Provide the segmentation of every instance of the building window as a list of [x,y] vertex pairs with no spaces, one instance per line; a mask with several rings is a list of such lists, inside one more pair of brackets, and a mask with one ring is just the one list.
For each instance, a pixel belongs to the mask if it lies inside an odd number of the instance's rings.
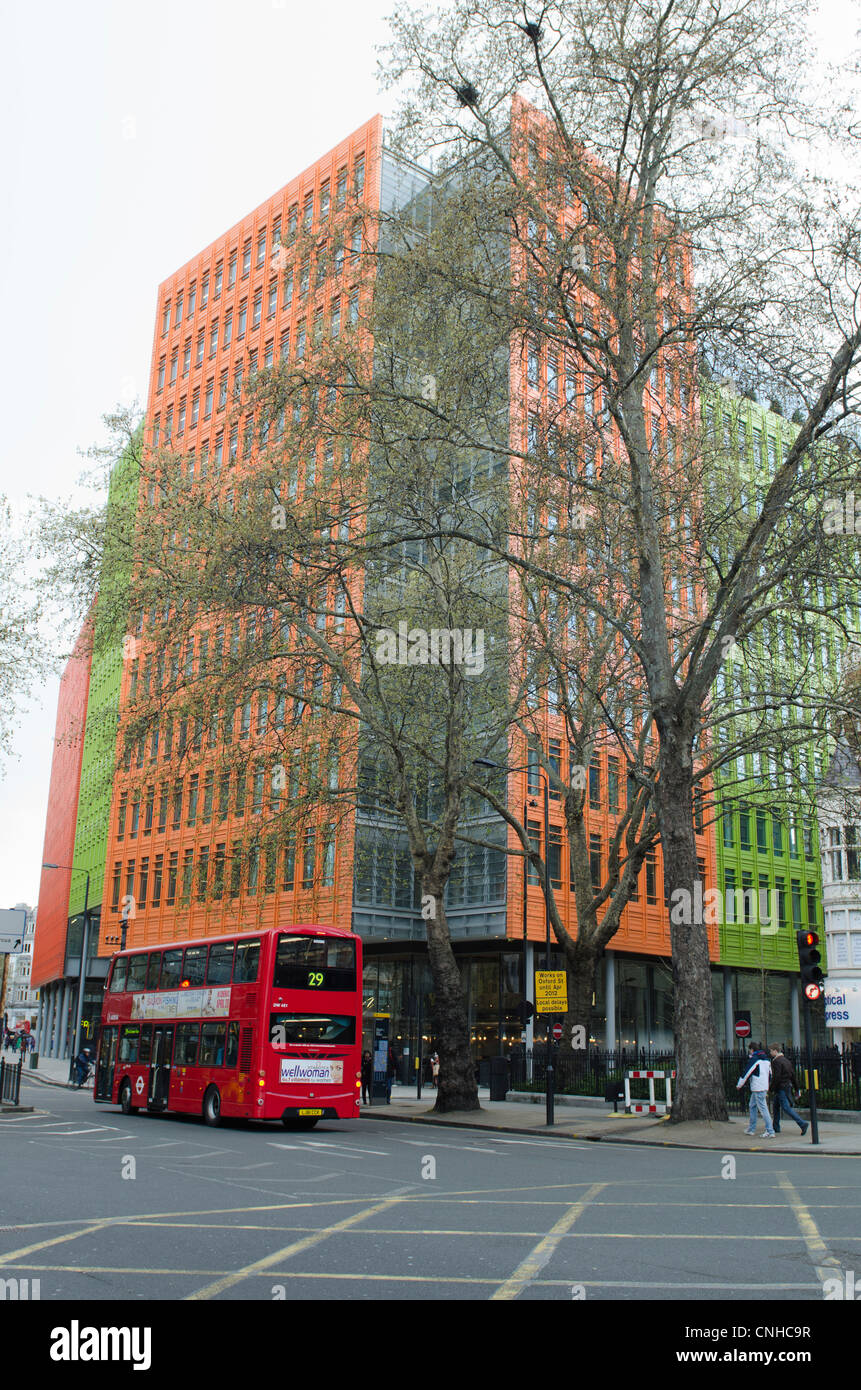
[[590,809],[597,810],[601,810],[600,768],[598,763],[592,762],[589,767],[589,801]]
[[314,883],[316,851],[316,830],[312,827],[308,827],[304,833],[303,852],[302,889],[309,889],[313,887]]
[[593,892],[599,892],[602,882],[602,849],[601,836],[597,834],[590,834],[589,839],[590,880]]
[[756,810],[756,817],[757,852],[763,854],[767,853],[768,846],[767,839],[767,822],[766,813],[762,810]]
[[656,851],[652,849],[647,852],[645,863],[646,879],[646,902],[653,905],[657,903],[657,872]]
[[202,846],[199,852],[197,897],[198,901],[204,900],[206,896],[208,882],[209,850],[209,846]]
[[188,902],[191,896],[193,873],[194,849],[190,848],[184,851],[183,859],[182,882],[182,898],[183,902]]
[[295,865],[296,855],[295,836],[292,832],[288,835],[283,854],[283,867],[282,888],[286,891],[292,891],[294,887],[295,875]]
[[321,883],[323,887],[332,887],[334,883],[335,855],[335,825],[329,824],[325,829],[323,841],[321,873]]

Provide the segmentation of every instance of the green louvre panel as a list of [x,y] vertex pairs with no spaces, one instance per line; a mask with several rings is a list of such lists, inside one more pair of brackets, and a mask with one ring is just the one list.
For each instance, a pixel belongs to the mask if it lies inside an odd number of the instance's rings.
[[[798,970],[795,931],[801,927],[819,930],[824,955],[821,867],[815,805],[797,815],[774,803],[774,771],[764,754],[757,761],[749,755],[715,789],[715,828],[717,883],[723,897],[719,935],[721,964],[746,969]],[[733,481],[741,504],[755,505],[764,493],[765,485],[797,431],[796,425],[755,403],[703,383],[704,426],[716,449],[719,478]],[[721,680],[731,681],[742,702],[749,687],[743,653],[725,661]],[[814,767],[812,747],[801,752],[812,772]],[[858,607],[848,606],[853,628],[858,626]],[[763,655],[762,635],[758,655]]]
[[[138,482],[138,451],[142,434],[140,430],[112,470],[108,494],[106,558],[100,592],[95,605],[92,639],[93,649],[84,739],[74,852],[74,866],[90,873],[89,908],[101,905],[115,760],[117,722],[122,670],[122,640],[126,630],[127,600],[130,572],[123,564],[110,565],[110,538],[113,527],[121,528],[137,504]],[[71,875],[69,917],[83,913],[86,880],[84,872]]]

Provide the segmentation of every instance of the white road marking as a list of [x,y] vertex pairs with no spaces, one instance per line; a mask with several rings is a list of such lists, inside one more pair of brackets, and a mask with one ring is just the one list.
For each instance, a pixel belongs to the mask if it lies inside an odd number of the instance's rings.
[[323,1148],[336,1150],[340,1152],[353,1153],[363,1153],[378,1156],[391,1156],[387,1151],[382,1151],[370,1150],[349,1145],[344,1145],[334,1144],[323,1141],[308,1141],[304,1147]]
[[52,1133],[47,1137],[63,1138],[83,1134],[99,1133],[101,1131],[97,1128],[87,1128],[76,1130],[66,1130],[61,1133]]

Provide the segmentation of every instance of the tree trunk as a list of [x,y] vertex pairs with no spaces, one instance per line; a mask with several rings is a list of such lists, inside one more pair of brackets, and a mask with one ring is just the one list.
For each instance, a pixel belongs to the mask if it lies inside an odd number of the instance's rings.
[[716,1041],[707,929],[703,904],[704,887],[699,880],[692,810],[692,761],[683,736],[675,738],[662,730],[660,772],[655,789],[656,808],[662,843],[666,894],[670,916],[674,993],[674,1022],[676,1073],[672,1121],[724,1121],[729,1119]]
[[479,1110],[478,1090],[470,1048],[467,1011],[460,974],[451,945],[442,897],[442,888],[427,878],[422,879],[422,896],[432,898],[433,913],[426,921],[430,968],[434,982],[435,998],[434,1012],[435,1042],[440,1060],[439,1080],[434,1111],[439,1113]]
[[563,1020],[563,1035],[559,1045],[559,1056],[585,1056],[589,1040],[589,1030],[596,971],[600,955],[599,949],[589,942],[581,939],[569,938],[562,942],[566,961],[568,1001],[568,1010]]

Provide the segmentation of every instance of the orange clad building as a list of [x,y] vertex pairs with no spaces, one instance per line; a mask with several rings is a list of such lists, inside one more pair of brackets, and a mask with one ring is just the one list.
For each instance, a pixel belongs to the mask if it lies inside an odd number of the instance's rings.
[[[390,1015],[390,1028],[409,1069],[417,1043],[416,1002],[432,991],[409,852],[404,834],[380,833],[364,811],[330,831],[322,823],[309,827],[296,844],[292,867],[260,865],[236,892],[206,890],[230,872],[231,848],[255,809],[233,798],[221,807],[215,772],[205,764],[182,777],[167,748],[143,750],[117,777],[111,806],[99,949],[116,949],[125,905],[130,946],[314,919],[358,931],[365,941],[365,992],[368,1011]],[[159,288],[146,420],[147,443],[202,458],[230,459],[236,446],[225,407],[243,373],[303,354],[320,314],[329,319],[337,302],[347,321],[353,292],[347,266],[337,281],[332,272],[311,287],[298,283],[300,268],[286,269],[281,246],[297,227],[311,232],[358,201],[372,212],[415,194],[431,176],[395,156],[384,144],[382,119],[371,119],[174,273]],[[535,964],[534,944],[544,939],[544,902],[538,886],[525,887],[520,863],[496,848],[476,846],[459,855],[448,893],[447,914],[464,974],[476,1059],[521,1045],[516,1010]],[[605,986],[596,999],[593,1028],[597,1042],[667,1045],[671,1038],[669,934],[659,852],[647,866],[639,901],[630,904],[606,961]],[[509,387],[512,428],[522,428],[549,390],[546,352],[533,382],[522,355],[513,354]],[[615,771],[605,754],[597,767],[590,833],[605,846],[613,813],[608,795]],[[125,662],[120,700],[121,722],[128,718],[148,653],[142,617]],[[569,758],[560,719],[547,708],[543,734],[552,757]],[[525,771],[509,779],[509,794],[521,805],[536,792]],[[706,883],[713,880],[714,849],[709,832],[700,838]],[[571,916],[566,872],[559,872],[559,895],[566,920]],[[551,846],[561,831],[561,806],[551,802]]]

